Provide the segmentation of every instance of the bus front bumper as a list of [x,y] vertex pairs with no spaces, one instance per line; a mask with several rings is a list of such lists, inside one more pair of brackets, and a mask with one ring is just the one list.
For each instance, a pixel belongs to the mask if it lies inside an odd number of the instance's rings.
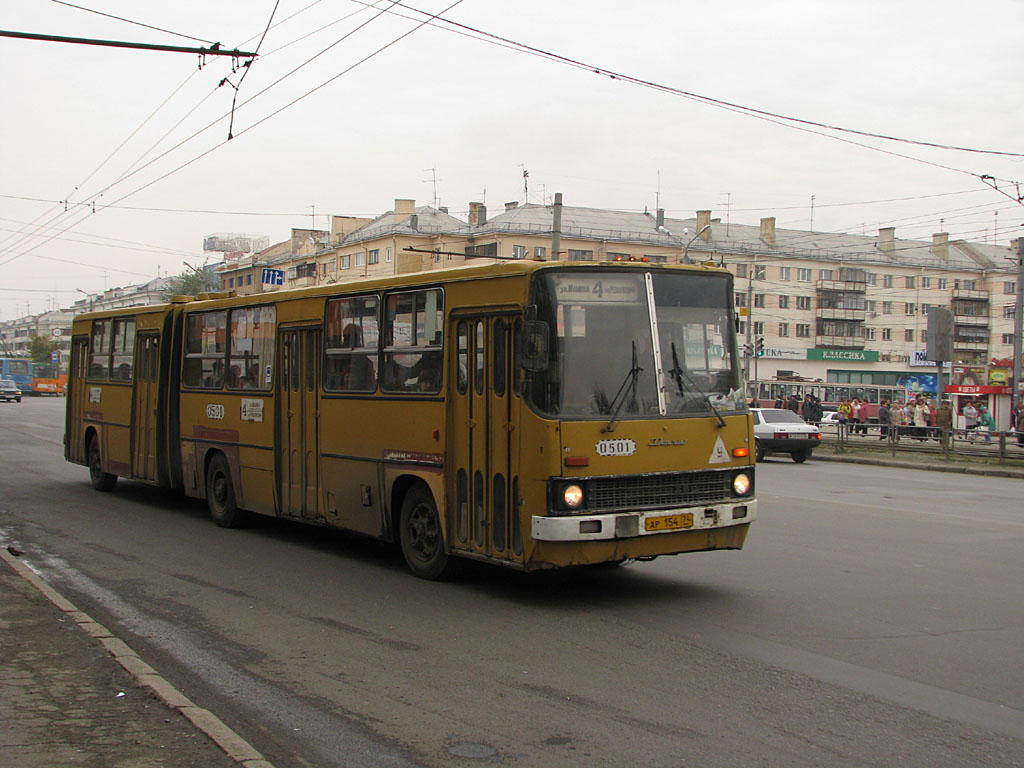
[[581,541],[619,539],[692,530],[706,530],[747,524],[756,518],[757,502],[754,498],[721,504],[668,510],[656,510],[640,512],[617,512],[588,515],[532,516],[532,538],[541,541]]

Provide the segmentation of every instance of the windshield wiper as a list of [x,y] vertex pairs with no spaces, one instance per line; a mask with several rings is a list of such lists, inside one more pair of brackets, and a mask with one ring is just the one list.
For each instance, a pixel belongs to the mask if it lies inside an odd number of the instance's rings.
[[702,404],[717,418],[719,427],[725,427],[726,423],[720,412],[707,395],[680,365],[674,340],[671,345],[673,368],[668,372],[678,386],[680,396],[685,397],[683,384],[685,380],[691,392],[700,396]]
[[612,402],[613,409],[610,421],[601,431],[607,433],[612,431],[620,411],[626,400],[626,393],[629,392],[634,409],[636,408],[636,393],[637,381],[643,369],[639,366],[635,340],[632,344],[632,365]]

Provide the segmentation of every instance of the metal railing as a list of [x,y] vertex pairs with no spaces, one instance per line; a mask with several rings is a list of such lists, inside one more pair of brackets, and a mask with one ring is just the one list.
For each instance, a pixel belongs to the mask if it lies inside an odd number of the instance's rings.
[[849,423],[821,424],[822,443],[833,446],[836,453],[866,450],[887,452],[893,456],[902,453],[938,455],[947,460],[958,458],[982,458],[1003,463],[1024,464],[1024,433],[1011,431],[989,431],[981,429],[962,429],[944,430],[937,427],[918,427],[911,425],[893,425],[870,423]]

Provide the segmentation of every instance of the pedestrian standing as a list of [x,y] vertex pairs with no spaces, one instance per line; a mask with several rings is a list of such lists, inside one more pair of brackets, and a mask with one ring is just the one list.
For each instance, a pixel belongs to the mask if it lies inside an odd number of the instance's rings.
[[980,404],[979,409],[978,429],[984,436],[986,443],[991,443],[992,439],[992,434],[996,431],[997,427],[994,418],[986,406]]
[[943,448],[948,450],[951,445],[953,417],[953,413],[951,405],[948,400],[943,400],[936,412],[934,424],[939,431],[939,438]]
[[975,431],[978,425],[979,412],[972,401],[967,401],[966,405],[963,407],[962,412],[965,419],[965,429],[969,434],[969,440],[973,443],[975,439]]
[[880,427],[878,440],[884,440],[888,436],[890,412],[889,400],[885,399],[882,399],[879,406],[878,415],[878,420]]

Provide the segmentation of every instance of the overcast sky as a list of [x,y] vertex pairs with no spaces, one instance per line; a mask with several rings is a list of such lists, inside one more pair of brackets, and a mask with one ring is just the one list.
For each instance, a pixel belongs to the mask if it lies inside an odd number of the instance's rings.
[[[2,27],[11,31],[187,46],[211,44],[254,51],[273,11],[273,22],[243,83],[228,58],[208,57],[200,70],[196,56],[0,38],[3,104],[0,124],[0,321],[69,304],[84,292],[136,283],[204,263],[203,235],[230,231],[286,240],[291,227],[328,227],[328,214],[378,215],[400,198],[443,205],[464,219],[469,201],[483,201],[495,212],[507,201],[543,202],[562,191],[565,204],[627,210],[664,207],[669,217],[687,217],[704,208],[731,222],[754,224],[763,216],[777,216],[777,226],[810,229],[825,232],[876,233],[879,226],[895,226],[897,237],[924,238],[944,229],[953,237],[1004,245],[1024,234],[1024,213],[1011,182],[1024,179],[1024,158],[929,148],[757,117],[525,52],[513,42],[671,89],[801,120],[916,141],[1007,153],[1024,153],[1024,80],[1021,49],[1024,3],[884,0],[680,2],[422,0],[404,6],[331,0],[268,0],[79,0],[72,6],[52,0],[5,0]],[[409,8],[438,14],[465,27],[431,23]],[[233,87],[238,86],[232,140],[227,142]],[[978,177],[992,175],[1009,196],[995,192]],[[96,11],[166,30],[159,31],[98,15]],[[483,39],[465,26],[509,40]]]

